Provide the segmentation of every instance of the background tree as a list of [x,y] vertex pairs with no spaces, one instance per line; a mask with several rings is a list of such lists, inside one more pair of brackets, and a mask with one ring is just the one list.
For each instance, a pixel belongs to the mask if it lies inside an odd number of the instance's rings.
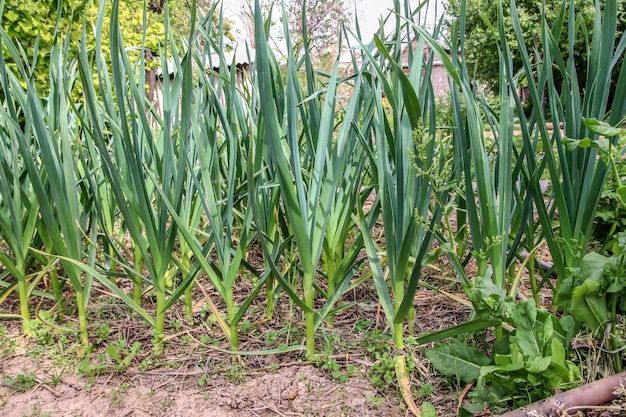
[[315,59],[322,60],[335,51],[338,43],[342,22],[350,20],[349,6],[345,0],[288,0],[285,5],[292,44],[297,57],[301,56],[304,48],[302,12],[306,12],[306,23],[310,52]]
[[[0,14],[0,23],[7,34],[21,45],[26,56],[23,62],[34,62],[34,66],[30,70],[35,78],[37,87],[43,92],[47,90],[49,74],[49,54],[55,38],[55,29],[59,15],[58,37],[63,42],[69,34],[68,53],[69,58],[77,56],[83,25],[87,21],[87,36],[88,48],[95,46],[95,39],[90,29],[90,25],[96,22],[100,2],[88,0],[7,0]],[[165,6],[169,5],[171,26],[174,32],[184,36],[189,30],[190,0],[149,0],[147,4],[147,26],[145,46],[151,59],[156,56],[164,35],[163,23]],[[126,46],[140,46],[142,42],[144,19],[144,0],[120,0],[119,9],[119,19],[122,29],[122,34]],[[197,0],[197,6],[201,12],[208,13],[213,0]],[[108,27],[113,2],[109,0],[106,5],[107,11],[103,27]],[[104,50],[108,50],[108,37],[102,40]],[[232,38],[229,23],[226,27],[228,37]],[[8,62],[10,68],[15,69],[15,66]]]
[[[73,0],[60,2],[59,9],[55,0],[7,0],[1,13],[0,23],[5,32],[22,47],[26,56],[24,62],[33,63],[36,44],[38,48],[37,58],[34,65],[30,70],[38,85],[44,87],[48,84],[49,52],[55,39],[55,28],[58,12],[62,13],[58,29],[59,36],[63,38],[69,31],[72,39],[80,39],[80,23],[87,13],[86,9],[88,2],[84,0]],[[16,66],[12,62],[7,62],[8,67],[15,70]],[[73,52],[77,49],[74,45],[71,45]]]
[[[351,17],[350,8],[352,4],[352,0],[260,0],[261,9],[266,13],[272,12],[272,29],[269,34],[276,42],[275,49],[280,52],[284,44],[283,26],[281,22],[282,14],[282,7],[284,6],[290,31],[289,35],[294,51],[294,55],[298,58],[302,56],[304,51],[303,26],[302,15],[306,11],[306,24],[310,51],[312,58],[322,65],[330,59],[334,58],[333,54],[337,52],[337,46],[342,23],[350,21]],[[254,48],[254,21],[253,10],[254,0],[242,0],[243,6],[237,14],[245,32],[246,42]]]
[[[467,0],[465,44],[466,52],[466,59],[475,66],[477,79],[488,86],[493,90],[498,83],[499,69],[498,44],[497,39],[498,35],[496,26],[497,16],[497,2],[490,0]],[[517,12],[520,18],[521,27],[529,44],[525,45],[530,52],[538,47],[542,36],[540,32],[541,28],[542,10],[548,23],[553,22],[557,17],[563,0],[516,0]],[[573,0],[578,23],[584,24],[591,37],[593,22],[596,12],[593,0]],[[514,68],[521,68],[522,65],[517,43],[512,26],[510,11],[506,7],[505,12],[505,26],[509,43],[512,49],[513,62]],[[586,77],[586,51],[584,38],[579,36],[574,46],[576,56],[577,68],[581,77]],[[618,0],[618,31],[615,36],[620,37],[626,28],[626,0]],[[459,17],[461,0],[448,0],[447,9],[448,25]],[[560,40],[561,49],[566,56],[568,38],[566,29]],[[605,0],[599,0],[600,8],[604,7]],[[493,25],[496,29],[491,29],[489,25]],[[565,0],[568,5],[571,0]]]

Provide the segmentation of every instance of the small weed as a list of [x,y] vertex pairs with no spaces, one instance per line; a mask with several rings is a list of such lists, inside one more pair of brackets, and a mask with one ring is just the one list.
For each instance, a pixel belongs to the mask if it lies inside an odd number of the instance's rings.
[[141,347],[141,342],[135,342],[128,348],[126,340],[118,340],[117,342],[109,344],[106,349],[107,355],[114,361],[117,366],[116,372],[122,372],[126,370],[139,351]]
[[267,344],[270,344],[275,342],[279,335],[279,332],[277,331],[267,331],[265,334],[265,340]]
[[[38,320],[30,320],[26,322],[29,333],[34,340],[41,346],[46,346],[52,344],[53,340],[52,333],[52,328]],[[48,315],[43,311],[39,313],[42,316],[47,316],[43,319],[49,319]]]
[[155,368],[158,364],[158,360],[154,360],[156,359],[151,355],[147,357],[139,364],[139,369],[144,372],[151,369]]
[[108,322],[101,322],[95,330],[96,340],[95,345],[99,345],[103,343],[108,341],[110,336],[111,331],[110,326]]
[[37,384],[37,380],[36,376],[32,373],[26,374],[19,374],[12,378],[6,378],[3,382],[3,384],[10,387],[19,392],[24,392],[32,388]]
[[371,405],[372,408],[376,408],[382,405],[386,400],[384,397],[378,396],[374,394],[370,394],[366,395],[366,397],[367,402]]
[[[367,375],[374,387],[380,392],[389,392],[389,387],[396,387],[396,374],[394,360],[395,353],[389,335],[379,330],[375,330],[372,332],[364,332],[364,338],[363,345],[369,357],[375,361],[373,365],[367,370]],[[407,355],[406,369],[409,374],[416,369],[415,361],[411,355]],[[411,345],[411,339],[407,337],[407,345]]]
[[98,354],[94,360],[89,356],[78,362],[77,366],[78,372],[89,377],[91,383],[97,375],[109,372],[117,373],[125,371],[138,353],[141,346],[141,342],[135,342],[132,346],[128,347],[125,340],[120,340],[110,344],[106,348],[106,354],[102,353]]
[[325,370],[328,370],[333,378],[341,382],[345,382],[353,375],[357,368],[353,365],[343,366],[332,356],[336,347],[345,347],[346,343],[340,339],[337,335],[329,334],[324,336],[325,343],[321,353],[315,357],[316,364]]
[[112,388],[110,392],[110,396],[112,401],[114,405],[118,407],[122,407],[123,403],[123,394],[125,394],[128,392],[130,385],[127,383],[122,383],[119,388]]
[[421,416],[424,417],[437,417],[437,412],[435,408],[431,403],[427,402],[423,402],[421,406]]
[[318,366],[321,366],[321,368],[329,371],[332,377],[340,382],[347,382],[350,376],[352,376],[356,370],[356,367],[353,365],[349,365],[344,368],[334,359],[326,357],[318,357]]
[[240,325],[240,333],[245,334],[249,332],[252,328],[252,324],[250,320],[246,319],[247,320],[243,320]]
[[60,371],[55,368],[51,370],[51,374],[50,379],[45,383],[48,385],[54,387],[58,385],[61,381],[61,378],[65,369],[64,368],[60,370]]
[[231,383],[240,383],[244,382],[246,377],[246,373],[245,368],[241,365],[234,365],[230,368],[225,370],[225,374],[228,378]]
[[90,389],[92,384],[95,377],[106,372],[108,368],[106,364],[106,356],[101,354],[98,357],[96,361],[92,361],[90,357],[86,357],[77,363],[77,369],[79,373],[84,375],[89,378],[88,387],[86,387],[86,391]]
[[171,323],[172,328],[174,333],[177,333],[181,331],[182,327],[182,323],[178,320],[173,320]]
[[418,398],[422,398],[424,397],[431,396],[434,392],[434,387],[429,383],[424,383],[426,384],[421,384],[416,394]]
[[8,331],[5,326],[0,325],[0,351],[4,354],[1,356],[7,356],[11,355],[15,353],[16,347],[16,341],[8,336]]
[[118,408],[122,406],[122,397],[121,392],[117,389],[116,388],[112,388],[109,395],[113,404]]
[[46,346],[40,345],[32,345],[30,346],[29,346],[26,352],[27,356],[28,356],[33,359],[36,359],[44,357],[48,350]]
[[207,345],[218,346],[222,343],[221,342],[220,339],[215,338],[207,334],[202,334],[200,337],[200,342]]
[[38,401],[32,406],[30,416],[26,416],[26,415],[23,417],[50,417],[52,413],[44,413],[42,414],[41,410],[41,406]]
[[354,332],[358,334],[369,329],[372,325],[373,324],[372,320],[360,319],[358,319],[355,323],[354,328]]

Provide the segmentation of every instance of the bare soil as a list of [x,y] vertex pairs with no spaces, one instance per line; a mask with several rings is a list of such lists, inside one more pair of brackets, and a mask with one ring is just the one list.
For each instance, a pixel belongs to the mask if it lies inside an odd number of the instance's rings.
[[[347,295],[345,301],[360,300],[353,307],[337,315],[333,327],[327,326],[318,334],[318,350],[322,359],[316,363],[304,361],[302,351],[234,357],[226,352],[229,346],[218,324],[213,321],[205,303],[207,296],[221,309],[218,298],[211,293],[209,283],[200,281],[193,325],[183,324],[182,307],[171,309],[164,356],[157,360],[151,352],[152,340],[151,329],[117,300],[100,288],[95,292],[90,310],[93,317],[90,331],[92,350],[80,364],[81,350],[73,335],[42,326],[34,339],[23,338],[18,320],[5,320],[0,323],[8,334],[0,337],[0,415],[4,417],[41,416],[83,417],[110,416],[401,416],[408,415],[394,382],[381,389],[372,384],[367,371],[380,364],[366,350],[364,332],[376,331],[385,338],[384,316],[377,303],[373,288],[359,287]],[[272,320],[265,320],[264,309],[251,309],[245,318],[249,328],[241,336],[240,350],[250,352],[297,345],[303,342],[303,323],[287,300],[277,304]],[[410,379],[417,395],[421,386],[427,385],[417,402],[430,401],[437,409],[440,416],[456,415],[456,405],[461,387],[451,387],[441,378],[431,375],[429,364],[417,346],[408,346],[405,352],[416,364]],[[420,290],[416,296],[417,327],[422,330],[435,331],[467,320],[468,310],[457,302],[435,291]],[[106,346],[124,343],[126,355],[134,342],[142,344],[127,367],[121,367],[106,353]],[[333,361],[340,373],[334,377],[324,365]],[[250,289],[242,283],[236,294],[244,298]],[[355,326],[364,324],[370,325],[355,332]],[[378,340],[382,344],[390,345],[390,341]]]
[[342,416],[352,415],[373,416],[403,415],[398,406],[389,401],[374,407],[368,398],[376,395],[367,380],[356,378],[345,384],[338,383],[313,366],[304,364],[283,367],[277,370],[251,374],[241,383],[231,383],[225,375],[214,374],[200,387],[198,381],[205,372],[181,369],[142,372],[132,369],[121,375],[111,376],[100,376],[90,383],[86,377],[69,374],[62,376],[60,381],[55,387],[46,382],[49,364],[35,363],[26,356],[19,354],[3,360],[3,377],[31,372],[36,373],[39,383],[22,393],[6,386],[0,387],[0,398],[4,405],[2,412],[6,417],[33,416],[78,416],[85,417],[108,416],[201,416],[211,417],[297,415]]

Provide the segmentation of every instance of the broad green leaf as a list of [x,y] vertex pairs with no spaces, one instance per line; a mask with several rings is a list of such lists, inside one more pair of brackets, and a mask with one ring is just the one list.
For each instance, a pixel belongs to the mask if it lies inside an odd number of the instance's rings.
[[567,138],[563,138],[561,142],[565,147],[568,151],[572,152],[576,150],[578,148],[587,148],[591,146],[592,145],[592,141],[590,138],[586,138],[579,140],[574,139],[565,137]]
[[586,127],[592,132],[602,136],[611,137],[626,134],[626,130],[619,128],[614,127],[604,122],[598,120],[594,118],[583,118],[583,122]]
[[498,317],[502,317],[503,313],[504,302],[506,295],[504,289],[496,285],[492,280],[487,277],[478,276],[473,278],[470,285],[466,286],[466,292],[478,314],[489,317],[493,316]]
[[572,268],[571,271],[574,278],[574,286],[578,285],[589,279],[595,281],[599,282],[603,280],[604,268],[609,259],[609,258],[595,252],[590,252],[583,258],[578,268]]
[[538,333],[540,333],[541,337],[541,345],[542,349],[553,337],[554,333],[554,324],[552,316],[549,316],[544,320],[542,328],[538,329]]
[[537,357],[533,358],[530,362],[526,364],[525,368],[528,372],[532,373],[539,374],[545,371],[550,366],[552,359],[549,355],[546,357]]
[[533,298],[525,302],[517,302],[511,312],[511,319],[516,328],[514,335],[511,338],[511,343],[517,344],[526,357],[535,357],[541,355],[543,349],[541,344],[534,332],[537,314],[537,310]]
[[524,364],[517,362],[512,362],[502,365],[493,365],[485,366],[481,367],[480,378],[484,378],[492,374],[496,373],[500,375],[505,374],[511,372],[515,372],[524,369]]
[[552,339],[550,349],[551,364],[550,365],[551,370],[563,381],[567,381],[569,378],[569,373],[565,349],[563,345],[557,339]]
[[591,330],[595,332],[602,326],[608,323],[611,317],[608,309],[606,296],[600,294],[604,292],[597,280],[588,279],[583,283],[575,288],[572,295],[571,308],[572,315],[578,320],[588,325]]
[[[505,355],[495,354],[494,361],[497,365],[493,367],[484,367],[487,368],[493,368],[488,371],[504,371],[508,372],[517,371],[524,368],[524,364],[523,360],[518,360],[520,359],[516,354],[510,355]],[[483,375],[487,375],[488,372],[483,372]]]
[[422,417],[437,417],[437,413],[435,407],[429,402],[423,402],[420,408],[421,416]]
[[113,345],[107,345],[106,350],[107,354],[114,360],[119,363],[121,360],[120,354],[118,351],[117,347]]
[[458,339],[453,339],[450,344],[440,345],[426,352],[426,355],[431,362],[434,368],[439,372],[450,377],[456,377],[467,383],[479,378],[481,374],[481,368],[490,364],[492,360],[477,349],[463,344]]

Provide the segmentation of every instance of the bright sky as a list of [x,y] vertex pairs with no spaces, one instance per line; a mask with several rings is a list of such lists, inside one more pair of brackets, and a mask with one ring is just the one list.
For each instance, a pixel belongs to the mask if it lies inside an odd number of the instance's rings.
[[[394,0],[354,0],[357,4],[357,12],[363,35],[366,41],[371,40],[373,33],[379,28],[379,20],[381,16],[385,17],[394,7]],[[444,10],[444,0],[427,0],[427,4],[421,9],[421,16],[422,22],[428,25],[432,25],[436,24],[443,14]],[[415,10],[420,3],[420,0],[409,0],[409,4],[411,5],[411,9]],[[405,0],[401,0],[402,6]]]
[[[366,42],[371,40],[374,32],[379,28],[379,20],[381,16],[385,17],[394,6],[394,0],[347,0],[356,3],[357,14],[364,39]],[[421,1],[427,1],[427,4],[422,7],[421,14],[422,21],[429,25],[434,25],[443,14],[445,0],[400,0],[403,5],[405,1],[409,1],[410,5],[413,10],[417,8]],[[222,0],[225,7],[225,14],[235,22],[238,20],[238,14],[242,12],[241,0]],[[240,27],[236,22],[235,27]]]

